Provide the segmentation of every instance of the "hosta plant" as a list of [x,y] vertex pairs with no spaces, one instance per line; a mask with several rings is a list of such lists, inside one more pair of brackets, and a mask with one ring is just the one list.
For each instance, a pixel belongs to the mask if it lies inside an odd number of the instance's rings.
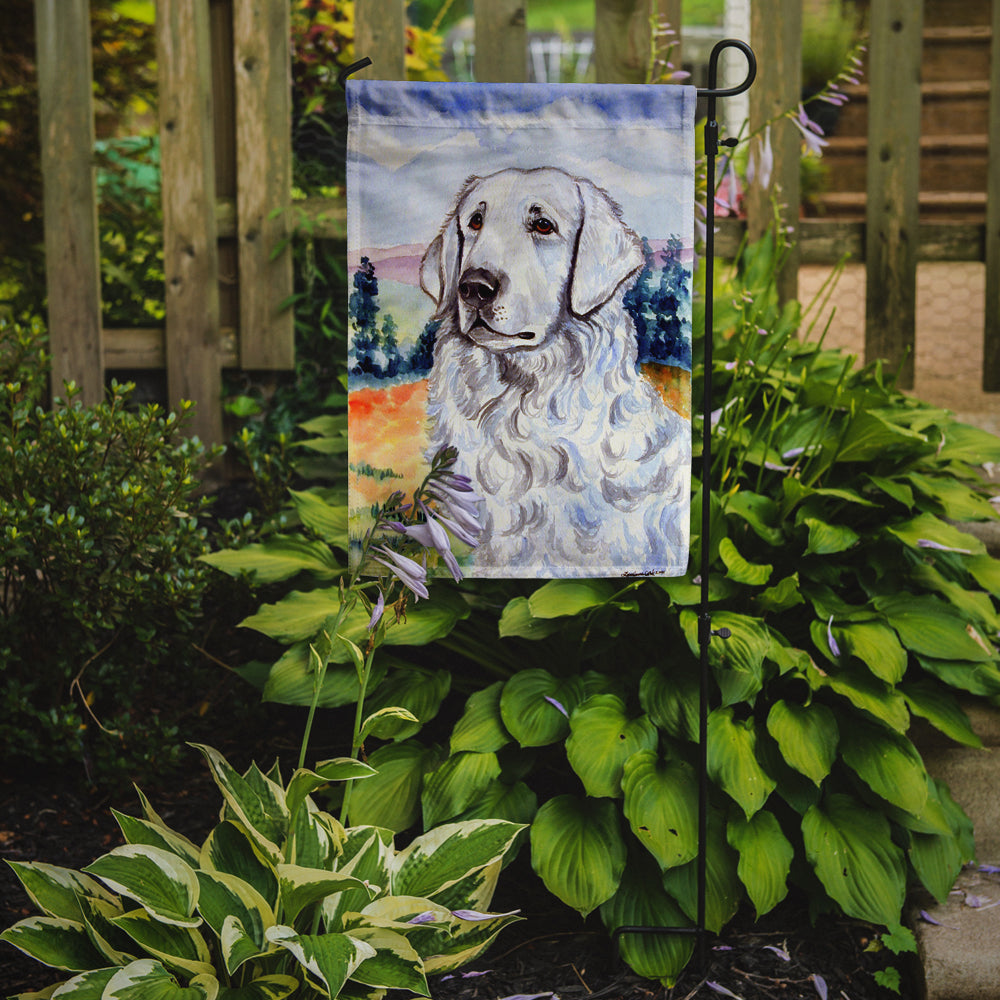
[[446,824],[397,850],[390,830],[369,826],[346,827],[317,807],[311,795],[329,782],[368,779],[374,770],[353,758],[340,758],[297,770],[285,784],[275,768],[265,774],[255,765],[241,775],[215,750],[201,746],[224,802],[220,820],[200,846],[167,826],[141,794],[142,819],[115,813],[126,841],[79,872],[42,863],[12,862],[11,866],[41,913],[7,928],[0,938],[67,976],[58,987],[37,995],[73,1000],[277,1000],[285,997],[380,998],[393,988],[428,997],[427,975],[453,969],[476,957],[517,914],[487,912],[503,860],[522,827],[500,820]]
[[[744,903],[765,914],[795,887],[807,894],[814,912],[834,910],[908,936],[899,923],[907,887],[919,883],[941,900],[974,850],[970,823],[945,786],[928,776],[909,729],[917,716],[963,745],[979,745],[958,696],[1000,696],[1000,564],[959,522],[995,518],[976,465],[1000,459],[1000,440],[898,392],[878,364],[856,369],[852,359],[796,335],[804,327],[797,303],[780,309],[772,285],[778,250],[766,241],[747,249],[729,284],[717,291],[713,473],[693,497],[692,567],[709,545],[712,627],[732,634],[711,639],[707,757],[709,785],[706,926],[717,933]],[[530,586],[510,596],[499,618],[498,656],[517,667],[472,693],[451,732],[447,757],[411,738],[374,748],[369,758],[380,774],[357,788],[351,805],[366,822],[397,824],[400,801],[415,801],[426,825],[485,815],[530,822],[531,862],[551,892],[582,914],[598,911],[609,929],[631,925],[685,926],[697,919],[697,801],[700,581],[692,569],[685,578],[638,580],[559,580]],[[638,973],[672,982],[692,953],[690,936],[624,935],[622,952]],[[701,488],[710,489],[711,535],[701,538]],[[452,635],[487,627],[489,617],[478,613]],[[705,385],[696,355],[695,396]]]

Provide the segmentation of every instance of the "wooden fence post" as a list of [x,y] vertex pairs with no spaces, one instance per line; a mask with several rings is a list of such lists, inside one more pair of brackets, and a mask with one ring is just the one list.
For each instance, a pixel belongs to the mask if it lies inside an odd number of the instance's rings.
[[[801,63],[802,7],[800,0],[759,0],[751,6],[751,39],[759,69],[755,84],[749,91],[750,133],[760,129],[764,124],[798,105],[801,99]],[[761,238],[775,219],[774,202],[779,204],[779,225],[793,228],[793,242],[776,282],[780,301],[795,299],[798,293],[798,271],[800,262],[799,231],[801,133],[788,119],[780,118],[770,127],[774,166],[767,188],[762,187],[758,177],[747,193],[748,236],[752,241]]]
[[362,0],[355,4],[355,58],[369,57],[374,64],[355,75],[382,80],[406,80],[405,59],[405,0]]
[[35,0],[41,153],[44,188],[44,221],[48,308],[49,345],[52,358],[51,386],[53,395],[63,395],[63,381],[75,381],[80,388],[80,400],[88,406],[100,402],[105,392],[101,327],[100,275],[96,185],[94,162],[93,84],[89,0]]
[[527,77],[527,42],[524,0],[474,0],[475,52],[474,73],[478,82],[524,82]]
[[869,361],[881,358],[900,371],[900,388],[913,387],[916,308],[916,268],[918,247],[922,29],[924,0],[871,0],[870,19],[868,151],[867,155],[866,306],[865,359]]
[[985,250],[986,273],[984,347],[983,358],[983,390],[989,392],[1000,391],[1000,0],[994,0],[992,7],[991,75],[990,86],[986,230]]
[[166,281],[166,350],[168,398],[171,405],[185,398],[198,403],[191,430],[204,441],[218,444],[223,438],[220,382],[218,261],[208,0],[158,0],[156,25],[159,83],[162,192],[164,224],[164,265]]
[[[291,117],[290,8],[287,0],[244,0],[233,5],[233,59],[236,89],[237,225],[240,300],[239,321],[240,364],[243,369],[294,369],[294,316],[291,308],[282,305],[293,292],[290,218],[292,159],[289,122]],[[275,256],[275,248],[284,241],[285,247]]]
[[[665,19],[677,33],[678,44],[681,38],[681,0],[595,0],[594,59],[597,83],[644,84],[647,78],[653,42],[652,35],[653,23]],[[678,45],[673,60],[675,68],[680,69]],[[666,47],[658,44],[657,49],[662,51]]]

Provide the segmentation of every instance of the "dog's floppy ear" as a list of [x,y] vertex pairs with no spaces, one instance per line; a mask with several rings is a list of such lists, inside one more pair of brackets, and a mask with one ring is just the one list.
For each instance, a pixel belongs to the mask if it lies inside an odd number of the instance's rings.
[[420,271],[420,287],[438,304],[434,319],[444,318],[456,297],[461,254],[461,237],[458,220],[458,206],[471,186],[478,178],[473,177],[468,179],[456,198],[456,208],[447,216],[440,232],[429,245],[422,259]]
[[623,282],[643,266],[644,258],[639,237],[622,223],[620,208],[604,191],[586,179],[578,178],[577,183],[581,198],[583,218],[578,236],[570,292],[570,307],[575,315],[584,316],[606,302]]

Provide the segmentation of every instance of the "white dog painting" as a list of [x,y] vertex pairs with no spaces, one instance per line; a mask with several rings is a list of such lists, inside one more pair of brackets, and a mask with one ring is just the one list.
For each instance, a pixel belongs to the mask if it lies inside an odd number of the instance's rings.
[[[454,557],[467,577],[607,577],[685,574],[688,561],[690,486],[691,273],[693,269],[695,90],[687,87],[401,83],[360,80],[348,83],[349,441],[349,534],[355,559],[375,512],[393,492],[422,482],[430,458],[447,445],[457,452],[456,472],[472,480],[481,530],[474,548],[454,537]],[[427,571],[446,571],[432,550]]]
[[476,554],[476,569],[483,575],[523,570],[533,575],[576,575],[595,571],[649,573],[677,564],[687,556],[691,427],[664,403],[654,386],[638,373],[636,332],[621,300],[644,264],[641,241],[622,221],[619,206],[595,183],[551,167],[530,169],[506,169],[467,181],[422,260],[421,286],[434,300],[439,321],[428,398],[431,451],[448,444],[457,448],[460,466],[482,495],[483,539]]

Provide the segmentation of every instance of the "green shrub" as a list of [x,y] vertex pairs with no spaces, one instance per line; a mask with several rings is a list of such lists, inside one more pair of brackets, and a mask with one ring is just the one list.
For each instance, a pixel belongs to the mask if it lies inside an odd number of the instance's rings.
[[265,774],[255,765],[241,775],[215,750],[202,746],[225,805],[220,820],[201,846],[166,826],[142,795],[143,819],[115,813],[127,842],[79,872],[47,864],[17,862],[10,865],[41,913],[12,925],[0,938],[54,969],[73,974],[57,992],[68,997],[163,997],[239,1000],[324,997],[379,1000],[391,988],[428,997],[427,974],[451,971],[477,957],[517,913],[487,913],[503,860],[522,828],[505,822],[450,824],[397,850],[389,830],[360,826],[347,829],[314,803],[310,795],[329,783],[370,778],[373,769],[355,759],[339,758],[296,770],[285,786],[276,766]]
[[63,763],[82,758],[95,772],[116,770],[145,757],[176,752],[176,735],[166,714],[158,714],[157,694],[191,662],[187,640],[197,622],[207,574],[196,558],[207,550],[206,533],[197,521],[204,503],[193,498],[208,455],[202,444],[184,433],[188,405],[176,416],[153,406],[129,408],[130,386],[113,384],[105,402],[83,407],[75,387],[68,385],[65,400],[43,409],[45,358],[40,350],[41,326],[0,323],[0,581],[0,669],[3,675],[0,738],[6,758]]

